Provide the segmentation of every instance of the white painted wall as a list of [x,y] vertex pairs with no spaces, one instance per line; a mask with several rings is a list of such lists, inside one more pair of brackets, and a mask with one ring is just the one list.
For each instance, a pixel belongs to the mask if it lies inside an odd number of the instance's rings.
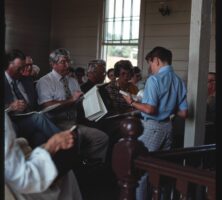
[[35,64],[36,64],[41,68],[40,73],[43,74],[47,73],[48,67],[48,58],[50,38],[51,9],[51,0],[40,0],[36,1],[22,0],[17,1],[11,0],[5,0],[5,21],[6,25],[5,42],[5,50],[9,51],[12,49],[19,49],[32,56]]
[[[171,11],[170,16],[162,16],[158,10],[160,6],[161,1],[157,0],[146,0],[145,3],[144,22],[143,45],[143,55],[141,56],[143,68],[143,75],[147,74],[147,65],[144,59],[145,55],[155,46],[163,46],[172,50],[173,56],[173,65],[174,69],[181,78],[186,82],[187,80],[188,61],[189,49],[190,20],[191,8],[191,0],[168,0],[167,3]],[[210,56],[210,64],[209,62],[210,71],[215,71],[215,15],[214,8],[213,6],[212,26]]]

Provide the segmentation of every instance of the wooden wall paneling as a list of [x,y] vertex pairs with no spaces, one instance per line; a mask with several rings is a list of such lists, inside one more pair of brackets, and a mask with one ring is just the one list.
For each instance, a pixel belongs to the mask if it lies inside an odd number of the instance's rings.
[[[57,48],[62,46],[70,50],[72,55],[74,59],[74,68],[78,63],[78,66],[87,66],[88,61],[96,58],[97,49],[98,49],[97,43],[98,37],[98,16],[99,12],[103,12],[98,10],[99,6],[97,1],[86,1],[82,2],[78,1],[66,1],[66,4],[59,1],[53,1],[52,21],[51,42],[51,49]],[[61,27],[58,31],[56,27]]]
[[21,1],[6,0],[5,6],[6,18],[6,50],[8,51],[15,48],[21,49],[23,51],[27,54],[29,54],[33,57],[34,61],[40,68],[40,74],[43,74],[47,72],[46,66],[48,65],[48,57],[50,37],[51,9],[51,0],[41,0],[37,1],[19,0]]

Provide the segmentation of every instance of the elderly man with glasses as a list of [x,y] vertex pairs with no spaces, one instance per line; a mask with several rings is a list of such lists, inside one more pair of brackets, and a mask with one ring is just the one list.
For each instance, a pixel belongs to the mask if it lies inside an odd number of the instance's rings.
[[88,64],[87,75],[88,81],[81,85],[81,90],[85,93],[91,89],[94,85],[99,84],[104,82],[106,74],[106,62],[104,60],[98,59],[96,60],[91,60]]
[[69,70],[71,62],[70,53],[67,49],[59,48],[50,53],[49,58],[49,62],[53,70],[41,78],[40,78],[36,85],[38,94],[38,103],[44,108],[55,104],[60,103],[62,108],[60,111],[51,114],[52,120],[63,130],[71,128],[75,123],[77,126],[77,135],[80,154],[84,161],[92,162],[90,163],[100,162],[100,163],[105,161],[106,153],[108,145],[108,139],[107,135],[103,132],[97,129],[88,127],[77,123],[77,107],[79,106],[78,102],[79,102],[83,94],[78,83],[74,78],[69,76]]

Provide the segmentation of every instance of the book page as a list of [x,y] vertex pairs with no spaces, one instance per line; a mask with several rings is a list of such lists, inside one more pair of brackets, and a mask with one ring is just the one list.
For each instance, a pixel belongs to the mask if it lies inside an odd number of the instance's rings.
[[100,106],[102,110],[100,113],[100,117],[99,117],[94,121],[98,121],[100,119],[108,112],[102,99],[98,91],[97,90],[98,98],[99,98]]
[[138,101],[139,99],[136,95],[132,94],[129,93],[122,90],[119,90],[119,93],[126,96],[131,96],[134,101]]
[[56,108],[62,104],[58,103],[55,103],[57,104],[54,104],[43,109],[44,110],[38,111],[33,111],[25,113],[16,113],[12,115],[14,116],[25,116],[30,115],[36,113],[40,113],[38,114],[48,112]]
[[128,116],[132,116],[139,115],[141,112],[139,110],[135,110],[133,111],[128,112],[117,114],[115,114],[107,117],[104,119],[109,119],[121,117]]
[[99,112],[100,110],[99,102],[96,91],[97,89],[98,88],[94,87],[92,89],[87,92],[84,96],[83,102],[84,112],[85,110],[85,115],[87,118]]
[[25,116],[30,115],[36,113],[40,113],[37,111],[30,111],[32,112],[22,113],[16,113],[12,115],[14,116]]
[[97,86],[94,86],[92,89],[87,92],[84,96],[83,102],[83,106],[86,118],[87,118],[92,121],[95,120],[99,119],[107,113],[107,110],[99,93],[98,90]]
[[61,103],[57,103],[55,104],[54,104],[45,108],[38,112],[43,113],[44,113],[52,110],[56,108],[61,105]]

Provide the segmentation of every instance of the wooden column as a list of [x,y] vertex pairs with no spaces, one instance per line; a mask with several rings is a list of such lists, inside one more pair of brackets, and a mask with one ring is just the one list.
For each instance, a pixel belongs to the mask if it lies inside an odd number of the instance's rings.
[[207,77],[209,66],[210,42],[211,18],[211,10],[212,0],[192,0],[191,12],[190,39],[189,54],[188,77],[188,83],[187,87],[188,91],[188,96],[187,96],[189,107],[189,117],[186,121],[185,126],[184,143],[184,147],[200,145],[204,143],[205,127],[206,108],[207,90]]

